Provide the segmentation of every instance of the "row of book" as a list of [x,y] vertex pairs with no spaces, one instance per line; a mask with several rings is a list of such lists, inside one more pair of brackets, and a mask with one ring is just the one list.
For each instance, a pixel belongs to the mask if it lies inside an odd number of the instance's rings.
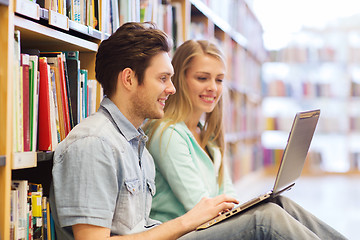
[[341,61],[345,60],[349,63],[354,63],[358,64],[360,60],[360,48],[356,47],[347,46],[344,59],[344,53],[335,48],[331,47],[326,47],[320,48],[308,46],[300,47],[302,46],[294,47],[289,47],[279,50],[270,51],[270,60],[275,61],[291,63],[296,63],[319,62],[330,62]]
[[36,2],[40,8],[43,8],[60,15],[61,17],[92,28],[107,34],[111,34],[117,30],[123,23],[130,22],[147,22],[151,21],[156,23],[162,29],[175,38],[175,43],[179,39],[183,39],[182,13],[181,4],[178,2],[172,2],[169,0],[36,0],[17,0],[20,1],[29,1]]
[[359,134],[360,130],[360,116],[350,116],[349,119],[349,127],[350,131],[354,132],[358,132]]
[[[320,119],[320,123],[317,126],[317,132],[322,133],[344,133],[349,131],[358,131],[360,128],[360,122],[359,117],[350,117],[350,122],[349,124],[337,115],[330,115],[330,114]],[[284,116],[266,116],[264,119],[264,126],[265,130],[271,131],[275,130],[278,131],[282,131],[286,132],[290,130],[293,119],[292,117]]]
[[350,90],[352,98],[353,97],[360,97],[360,83],[352,81],[351,84]]
[[331,83],[315,83],[306,81],[301,83],[302,84],[296,85],[291,83],[287,83],[282,80],[273,80],[264,85],[263,90],[264,97],[265,96],[275,97],[273,96],[282,97],[290,97],[295,96],[303,98],[327,97],[332,97],[336,95],[333,92]]
[[268,131],[275,130],[279,130],[288,131],[291,127],[292,118],[278,117],[271,117],[269,116],[265,118],[265,130],[270,130]]
[[350,153],[350,170],[359,171],[360,169],[360,152],[352,152],[354,153]]
[[36,49],[29,49],[21,50],[20,41],[20,31],[15,31],[15,52],[14,77],[14,99],[13,103],[14,123],[14,152],[41,151],[52,151],[56,147],[58,143],[64,139],[73,127],[96,110],[96,91],[97,85],[95,80],[88,80],[87,69],[80,69],[79,52],[41,52]]
[[49,202],[46,196],[43,196],[43,193],[41,184],[36,184],[30,183],[26,180],[12,180],[11,186],[10,217],[10,240],[56,240],[54,223],[50,209]]
[[[273,166],[277,167],[279,166],[282,159],[284,153],[284,149],[270,148],[263,147],[263,166],[265,167],[269,167]],[[307,155],[303,171],[304,173],[311,172],[313,173],[321,171],[322,156],[320,152],[316,151],[310,150]]]
[[207,13],[209,18],[215,22],[215,24],[219,24],[219,29],[231,29],[232,35],[235,31],[234,37],[237,38],[235,35],[241,36],[246,39],[246,47],[256,58],[261,59],[265,59],[265,52],[262,38],[261,37],[263,30],[260,23],[257,18],[253,12],[249,7],[246,0],[224,0],[220,1],[216,0],[204,0],[202,1],[192,1],[199,9],[203,9],[208,8]]
[[297,63],[320,62],[333,62],[339,60],[340,55],[335,48],[327,46],[322,48],[313,47],[309,46],[290,46],[279,50],[270,51],[269,54],[271,61],[291,63]]
[[260,143],[252,142],[250,143],[238,142],[236,143],[230,143],[227,145],[226,156],[226,160],[229,165],[231,172],[233,182],[236,182],[243,177],[250,173],[263,168],[264,167],[263,160],[263,155],[262,150],[261,152],[262,147]]
[[249,95],[235,91],[228,91],[230,92],[223,95],[224,101],[224,121],[225,131],[231,133],[237,132],[250,133],[261,133],[261,106],[259,103],[255,103],[249,99]]

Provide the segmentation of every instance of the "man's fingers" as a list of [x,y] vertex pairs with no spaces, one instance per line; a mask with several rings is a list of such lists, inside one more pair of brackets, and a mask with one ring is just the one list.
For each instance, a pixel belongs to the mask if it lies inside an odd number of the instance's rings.
[[238,201],[238,200],[233,197],[229,196],[225,194],[221,194],[223,195],[219,195],[214,198],[215,204],[221,204],[223,202],[228,202],[236,204],[240,203]]

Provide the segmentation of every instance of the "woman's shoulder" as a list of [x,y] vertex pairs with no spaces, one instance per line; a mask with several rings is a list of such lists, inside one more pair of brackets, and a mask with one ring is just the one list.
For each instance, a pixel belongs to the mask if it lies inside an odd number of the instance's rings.
[[165,121],[161,123],[158,129],[159,130],[164,133],[169,133],[176,132],[181,135],[186,134],[186,135],[190,132],[185,123],[184,122],[170,123],[169,121]]

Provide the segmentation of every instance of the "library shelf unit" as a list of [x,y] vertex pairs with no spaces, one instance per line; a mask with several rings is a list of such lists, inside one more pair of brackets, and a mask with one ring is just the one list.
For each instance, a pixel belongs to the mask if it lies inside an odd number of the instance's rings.
[[262,40],[262,28],[251,8],[246,1],[241,0],[235,1],[207,1],[191,0],[191,16],[190,39],[209,39],[218,43],[223,50],[226,58],[227,70],[225,85],[227,89],[224,94],[224,119],[226,148],[227,146],[226,156],[232,175],[233,181],[236,182],[249,173],[262,169],[264,166],[262,159],[261,134],[263,129],[262,124],[261,103],[262,105],[261,78],[261,67],[267,56]]
[[278,139],[282,142],[286,141],[286,131],[288,131],[295,111],[305,110],[318,108],[322,111],[318,126],[310,149],[308,169],[309,174],[325,174],[329,173],[346,174],[360,174],[360,168],[360,113],[359,109],[360,81],[359,73],[360,68],[358,62],[360,46],[358,42],[360,32],[354,28],[342,28],[341,21],[337,27],[326,28],[323,30],[305,29],[296,36],[304,42],[294,41],[286,48],[271,52],[271,61],[263,64],[264,95],[263,104],[263,113],[266,119],[266,130],[264,134],[264,145],[273,148],[279,148],[268,140]]
[[[234,181],[255,170],[263,167],[262,160],[261,140],[262,124],[261,105],[262,101],[260,71],[266,55],[262,42],[262,29],[246,0],[224,1],[220,8],[216,5],[219,1],[180,0],[164,1],[159,0],[152,10],[157,16],[152,19],[161,28],[170,35],[175,33],[179,38],[175,40],[177,45],[188,39],[192,38],[196,28],[196,24],[203,24],[207,29],[200,38],[217,41],[224,51],[227,58],[227,78],[224,109],[228,158]],[[65,16],[41,7],[33,5],[26,0],[0,0],[0,51],[2,55],[0,59],[0,188],[0,239],[10,239],[10,195],[12,179],[24,179],[43,184],[45,196],[51,180],[52,156],[53,152],[15,152],[13,144],[15,138],[13,133],[14,121],[13,111],[14,97],[13,91],[14,87],[14,33],[19,31],[21,48],[28,49],[38,49],[42,51],[79,51],[80,67],[88,70],[89,79],[95,79],[95,59],[98,46],[102,40],[107,38],[111,33],[105,30],[105,21],[100,21],[103,31],[97,30],[69,19]],[[34,166],[27,168],[12,169],[14,162],[22,158],[26,157],[34,162]],[[164,20],[167,14],[173,19],[168,29]],[[96,96],[99,105],[101,94],[99,87]],[[138,21],[137,17],[131,16],[127,21]],[[221,9],[225,9],[229,16],[221,13]],[[238,11],[233,10],[234,3]],[[176,12],[177,18],[171,17]],[[136,1],[128,0],[129,4]],[[134,12],[141,11],[136,8]],[[100,2],[105,5],[105,0]],[[121,24],[122,16],[119,16]]]
[[[14,35],[15,31],[20,31],[20,44],[22,49],[37,49],[41,51],[79,51],[80,67],[88,70],[89,78],[95,79],[95,74],[94,69],[96,52],[101,39],[105,38],[105,35],[95,30],[89,31],[89,27],[83,26],[79,27],[77,23],[70,23],[71,28],[64,30],[61,25],[57,26],[49,23],[48,9],[42,9],[37,6],[31,5],[27,12],[18,8],[14,0],[10,0],[7,4],[0,4],[0,51],[3,55],[0,59],[0,133],[0,190],[1,194],[0,201],[0,239],[10,239],[10,193],[11,179],[25,179],[37,183],[41,183],[44,188],[44,195],[48,196],[48,191],[51,180],[51,176],[52,158],[53,152],[31,151],[33,152],[15,152],[13,146],[13,130],[14,124],[13,109],[14,99],[13,95],[14,83],[14,46]],[[26,161],[34,164],[26,168],[12,169],[15,161],[23,162]],[[26,7],[30,2],[25,2]]]

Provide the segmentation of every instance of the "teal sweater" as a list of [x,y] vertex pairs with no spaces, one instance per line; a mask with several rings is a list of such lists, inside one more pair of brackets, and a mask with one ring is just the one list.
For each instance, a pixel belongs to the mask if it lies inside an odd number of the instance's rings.
[[220,194],[225,193],[232,196],[236,196],[230,177],[226,168],[225,169],[223,185],[219,188],[218,181],[218,171],[221,159],[221,154],[219,148],[213,144],[209,144],[207,147],[212,159],[208,155],[197,142],[195,138],[184,122],[180,122],[167,128],[164,132],[160,140],[160,131],[163,125],[160,126],[155,132],[148,148],[154,159],[156,167],[156,176],[155,180],[156,188],[156,193],[153,199],[152,208],[150,216],[152,218],[164,222],[182,215],[192,208],[204,197],[214,197]]

